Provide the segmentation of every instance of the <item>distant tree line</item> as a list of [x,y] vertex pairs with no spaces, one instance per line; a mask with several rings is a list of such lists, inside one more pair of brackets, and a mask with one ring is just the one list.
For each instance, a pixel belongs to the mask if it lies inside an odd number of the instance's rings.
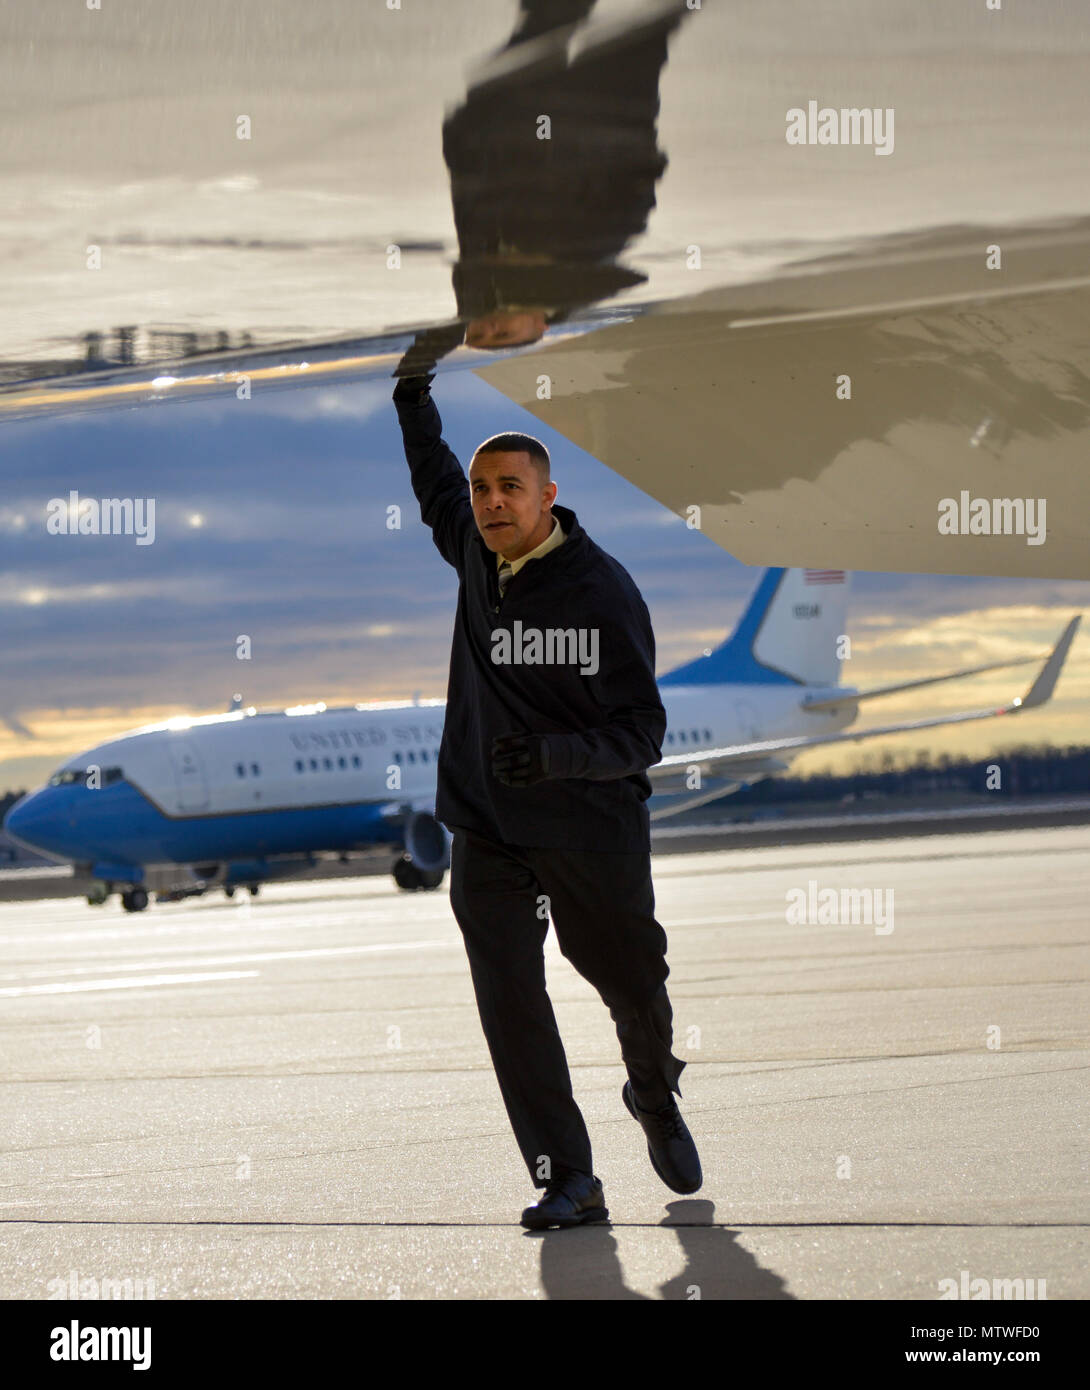
[[799,777],[783,776],[769,779],[735,793],[731,802],[747,805],[832,801],[868,796],[915,797],[951,792],[1013,797],[1090,792],[1090,747],[1078,746],[1059,748],[1047,746],[1014,749],[980,759],[958,758],[945,753],[936,755],[925,749],[899,758],[890,751],[868,755],[859,769],[851,773],[818,772]]

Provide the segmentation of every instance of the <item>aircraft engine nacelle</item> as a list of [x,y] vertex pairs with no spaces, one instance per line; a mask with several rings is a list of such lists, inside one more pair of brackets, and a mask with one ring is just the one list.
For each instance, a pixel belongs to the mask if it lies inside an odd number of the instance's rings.
[[404,846],[405,852],[417,868],[425,872],[444,870],[449,867],[451,837],[434,815],[422,812],[414,812],[406,818],[404,825]]

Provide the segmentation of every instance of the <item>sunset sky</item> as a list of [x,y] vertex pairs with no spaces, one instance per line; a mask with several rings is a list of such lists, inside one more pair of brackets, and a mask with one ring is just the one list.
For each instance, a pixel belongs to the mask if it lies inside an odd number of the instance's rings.
[[[457,580],[431,544],[412,495],[387,382],[260,393],[244,403],[234,397],[7,425],[0,460],[0,718],[0,791],[37,784],[62,760],[132,727],[174,715],[223,710],[236,690],[259,708],[320,700],[332,703],[444,695]],[[436,389],[446,437],[465,464],[481,438],[509,427],[542,435],[551,450],[560,502],[574,509],[590,535],[625,565],[643,592],[656,630],[660,674],[723,638],[760,577],[589,456],[543,427],[469,372],[441,377]],[[854,652],[843,678],[862,688],[1048,650],[1071,615],[1090,607],[1090,583],[860,573],[855,576],[849,626]],[[978,756],[1022,743],[1075,744],[1090,740],[1090,633],[1083,630],[1072,649],[1054,700],[1042,712],[810,754],[795,765],[800,771],[856,766],[867,750],[922,748]],[[46,503],[75,489],[83,497],[154,497],[155,544],[137,547],[134,537],[47,535]],[[1027,687],[1033,671],[1023,668],[873,703],[861,723],[886,723],[1003,702]],[[239,635],[252,638],[252,661],[236,659]],[[390,505],[402,507],[402,529],[385,526]]]

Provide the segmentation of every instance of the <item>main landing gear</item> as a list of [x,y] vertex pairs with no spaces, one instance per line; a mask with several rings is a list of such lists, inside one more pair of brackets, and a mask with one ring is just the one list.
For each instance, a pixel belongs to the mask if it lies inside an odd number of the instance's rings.
[[441,887],[446,871],[441,868],[430,870],[420,869],[408,855],[400,855],[391,868],[396,885],[404,891],[430,891]]

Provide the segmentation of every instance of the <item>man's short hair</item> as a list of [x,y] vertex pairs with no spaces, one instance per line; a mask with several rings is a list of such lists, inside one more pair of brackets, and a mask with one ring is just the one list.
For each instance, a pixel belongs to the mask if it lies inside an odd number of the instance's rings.
[[504,432],[490,437],[477,447],[473,457],[490,453],[524,452],[528,454],[543,483],[548,484],[550,480],[550,455],[545,445],[539,440],[527,434],[516,432]]

